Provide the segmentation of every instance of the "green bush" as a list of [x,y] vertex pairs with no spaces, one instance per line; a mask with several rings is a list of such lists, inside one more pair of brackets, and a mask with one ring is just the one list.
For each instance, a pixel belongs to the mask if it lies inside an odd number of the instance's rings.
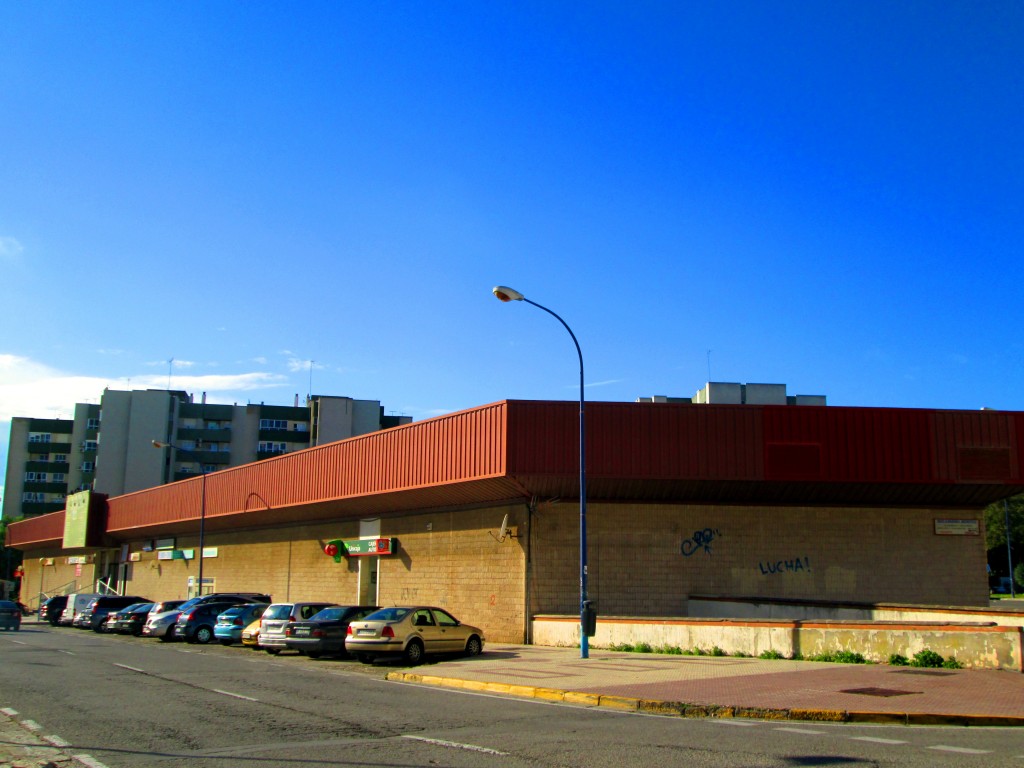
[[833,659],[836,663],[857,664],[865,664],[868,662],[863,655],[857,652],[845,651],[840,651],[833,654]]
[[944,660],[942,656],[935,652],[929,649],[925,649],[915,654],[909,665],[916,667],[933,668],[942,667]]
[[779,660],[784,658],[783,654],[773,649],[769,649],[764,651],[759,654],[758,658],[766,660]]
[[728,655],[725,650],[716,645],[711,649],[710,654],[711,656],[720,657],[726,656]]
[[948,669],[961,669],[962,665],[953,657],[951,657],[943,661],[942,667]]
[[649,643],[645,642],[641,642],[634,646],[634,651],[638,653],[653,653],[653,647]]
[[633,650],[633,646],[629,644],[625,643],[613,643],[607,649],[611,651],[624,652],[630,652]]
[[1024,561],[1016,565],[1013,572],[1014,580],[1016,584],[1017,593],[1024,592]]
[[910,662],[908,658],[901,654],[891,654],[888,660],[888,663],[893,666],[908,666]]

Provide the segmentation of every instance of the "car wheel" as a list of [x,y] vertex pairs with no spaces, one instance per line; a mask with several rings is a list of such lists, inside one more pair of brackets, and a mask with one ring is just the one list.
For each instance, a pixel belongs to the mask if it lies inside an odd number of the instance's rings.
[[482,651],[482,644],[480,638],[474,634],[468,640],[466,646],[466,656],[478,656]]
[[305,654],[310,658],[315,660],[321,658],[322,655],[321,652],[315,651],[310,651]]
[[194,641],[201,644],[208,644],[214,637],[212,628],[205,626],[199,626],[193,634]]
[[267,648],[265,649],[267,653],[273,655],[277,655],[280,653],[280,649],[276,648]]
[[225,639],[223,638],[219,641],[222,646],[229,646],[233,644],[233,641],[230,639]]
[[170,642],[175,640],[176,638],[175,628],[172,626],[166,631],[164,635],[160,636],[161,641],[166,642]]
[[355,655],[359,661],[364,664],[371,664],[375,658],[371,654],[363,653],[359,653]]
[[424,651],[423,645],[419,640],[415,639],[410,641],[404,652],[404,656],[405,660],[411,667],[419,664],[423,661]]

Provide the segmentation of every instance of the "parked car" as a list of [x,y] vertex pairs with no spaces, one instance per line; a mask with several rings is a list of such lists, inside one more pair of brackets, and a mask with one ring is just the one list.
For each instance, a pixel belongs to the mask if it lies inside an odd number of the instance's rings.
[[269,603],[271,597],[257,593],[217,593],[192,598],[181,603],[176,607],[160,612],[151,611],[143,631],[143,636],[152,637],[157,637],[163,641],[170,641],[175,639],[175,627],[181,611],[192,607],[203,602],[218,601],[231,601],[235,604],[254,602]]
[[259,650],[259,639],[261,623],[261,618],[257,618],[242,631],[241,636],[241,641],[243,645],[254,650]]
[[87,628],[97,632],[106,631],[106,623],[111,613],[134,604],[144,602],[150,602],[146,598],[138,596],[118,596],[101,596],[94,599],[85,610],[78,614],[74,620],[74,626],[81,628]]
[[0,600],[0,628],[7,630],[12,630],[16,631],[20,630],[22,615],[21,610],[16,602],[7,600]]
[[361,620],[351,622],[347,631],[346,651],[366,664],[381,656],[401,656],[410,664],[419,664],[425,655],[441,653],[463,653],[472,656],[483,652],[484,635],[481,629],[461,622],[445,610],[435,607],[385,607]]
[[234,606],[221,613],[217,618],[217,622],[214,627],[214,635],[221,644],[227,646],[240,641],[244,629],[261,618],[268,605],[264,603],[253,603]]
[[107,631],[122,634],[140,635],[147,616],[155,603],[145,602],[133,604],[111,614],[106,623]]
[[289,622],[285,629],[285,643],[287,648],[297,651],[315,659],[325,654],[346,654],[345,643],[349,623],[354,620],[361,619],[378,610],[379,606],[333,606],[324,609],[303,621]]
[[68,595],[58,595],[50,598],[44,602],[40,608],[38,617],[40,621],[46,621],[52,626],[56,626],[60,620],[61,614],[66,606],[68,599]]
[[322,602],[271,603],[262,616],[259,643],[261,647],[269,653],[275,655],[286,648],[285,637],[285,630],[289,622],[305,620],[327,607],[331,607],[332,603]]
[[175,624],[174,635],[191,643],[207,644],[215,638],[214,627],[217,622],[217,617],[226,610],[236,605],[236,601],[226,600],[222,602],[211,601],[199,603],[187,608],[183,607]]
[[58,624],[62,626],[71,626],[76,616],[87,608],[92,601],[102,595],[98,593],[73,593],[68,595],[65,607],[60,616]]

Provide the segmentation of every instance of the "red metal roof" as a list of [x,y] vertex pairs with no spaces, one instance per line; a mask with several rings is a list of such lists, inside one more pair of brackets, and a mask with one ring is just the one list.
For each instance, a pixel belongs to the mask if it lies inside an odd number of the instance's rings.
[[[1024,490],[1024,454],[1019,443],[1024,413],[796,406],[715,405],[594,402],[586,405],[587,496],[593,501],[703,502],[784,504],[981,506]],[[477,505],[527,498],[575,498],[578,494],[578,402],[504,401],[213,473],[206,476],[206,526],[212,530],[318,520],[377,516],[407,511]],[[108,500],[107,534],[118,539],[193,530],[198,521],[203,477],[197,477]],[[40,546],[61,539],[63,512],[10,525],[7,539],[13,547]]]

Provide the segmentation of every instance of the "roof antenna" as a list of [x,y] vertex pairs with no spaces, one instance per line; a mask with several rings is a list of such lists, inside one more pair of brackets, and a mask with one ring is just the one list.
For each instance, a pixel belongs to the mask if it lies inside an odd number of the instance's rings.
[[168,364],[169,368],[168,369],[168,382],[167,389],[170,390],[171,388],[171,375],[174,358],[173,357],[169,359]]

